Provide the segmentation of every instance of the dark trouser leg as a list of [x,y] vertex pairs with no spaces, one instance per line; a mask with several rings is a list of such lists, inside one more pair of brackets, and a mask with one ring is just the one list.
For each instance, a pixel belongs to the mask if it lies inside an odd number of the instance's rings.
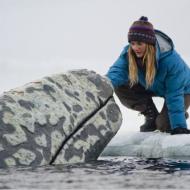
[[[156,120],[156,125],[159,130],[163,132],[169,132],[171,129],[168,113],[167,107],[165,102],[161,112],[160,113],[157,117]],[[190,94],[186,95],[184,95],[185,110],[186,114],[186,118],[188,118],[188,113],[187,111],[190,105]]]
[[123,85],[118,87],[114,89],[115,92],[122,104],[128,108],[138,111],[142,112],[146,110],[147,104],[150,102],[152,102],[152,99],[153,93],[149,91],[145,90],[145,88],[139,84],[135,85],[132,87],[131,87],[127,84],[128,85]]
[[146,120],[145,123],[140,128],[141,131],[152,131],[156,129],[155,120],[157,116],[158,112],[152,98],[154,95],[153,93],[147,90],[142,86],[139,84],[135,85],[132,87],[131,87],[127,84],[128,85],[123,85],[116,88],[115,87],[115,92],[118,97],[123,105],[129,108],[134,110],[139,111],[144,115]]

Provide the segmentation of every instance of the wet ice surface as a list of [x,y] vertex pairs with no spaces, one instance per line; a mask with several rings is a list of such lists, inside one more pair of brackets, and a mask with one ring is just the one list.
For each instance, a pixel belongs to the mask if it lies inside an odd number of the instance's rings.
[[100,157],[98,161],[84,164],[61,165],[57,166],[41,167],[33,169],[29,168],[18,168],[0,169],[0,188],[7,189],[140,189],[144,188],[159,189],[189,189],[190,185],[190,161],[186,160],[162,159],[152,159],[132,157]]
[[117,135],[112,139],[108,145],[104,150],[102,154],[104,156],[131,156],[135,157],[138,156],[149,158],[173,158],[186,157],[190,158],[190,139],[188,134],[178,135],[171,135],[168,133],[164,133],[156,131],[154,132],[130,132]]

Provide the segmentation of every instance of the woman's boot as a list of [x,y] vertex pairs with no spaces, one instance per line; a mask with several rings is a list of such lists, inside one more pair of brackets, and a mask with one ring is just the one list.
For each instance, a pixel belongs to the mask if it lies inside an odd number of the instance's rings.
[[145,122],[144,124],[140,126],[140,131],[143,132],[148,132],[153,131],[157,129],[156,125],[156,121],[155,123],[157,117],[159,113],[152,99],[150,99],[144,112],[143,110],[141,113],[142,114],[145,116]]

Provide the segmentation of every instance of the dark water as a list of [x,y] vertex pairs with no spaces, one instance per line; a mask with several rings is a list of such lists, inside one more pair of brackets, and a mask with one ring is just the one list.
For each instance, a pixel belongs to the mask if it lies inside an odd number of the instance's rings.
[[84,164],[63,165],[34,168],[18,168],[0,169],[0,188],[3,189],[105,189],[154,189],[190,189],[190,160],[158,159],[153,159],[129,157],[100,157],[98,161]]

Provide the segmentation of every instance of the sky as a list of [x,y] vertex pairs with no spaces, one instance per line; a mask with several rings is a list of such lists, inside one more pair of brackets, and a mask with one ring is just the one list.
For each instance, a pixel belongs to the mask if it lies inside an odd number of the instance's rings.
[[[171,37],[177,50],[190,66],[190,52],[189,48],[190,40],[190,25],[189,23],[190,13],[189,9],[190,5],[190,0],[161,0],[157,1],[149,0],[138,0],[134,1],[130,0],[0,0],[0,91],[1,93],[36,79],[55,73],[65,72],[72,69],[79,69],[84,68],[98,72],[100,74],[104,75],[117,58],[125,45],[127,44],[127,36],[128,30],[133,21],[137,20],[142,16],[147,16],[149,20],[155,28],[161,30]],[[127,109],[122,106],[116,98],[116,100],[122,111],[124,120],[122,130],[130,129],[131,130],[139,130],[139,126],[143,121],[143,117],[138,115],[138,113]],[[155,99],[156,104],[160,110],[163,100],[159,99]]]

